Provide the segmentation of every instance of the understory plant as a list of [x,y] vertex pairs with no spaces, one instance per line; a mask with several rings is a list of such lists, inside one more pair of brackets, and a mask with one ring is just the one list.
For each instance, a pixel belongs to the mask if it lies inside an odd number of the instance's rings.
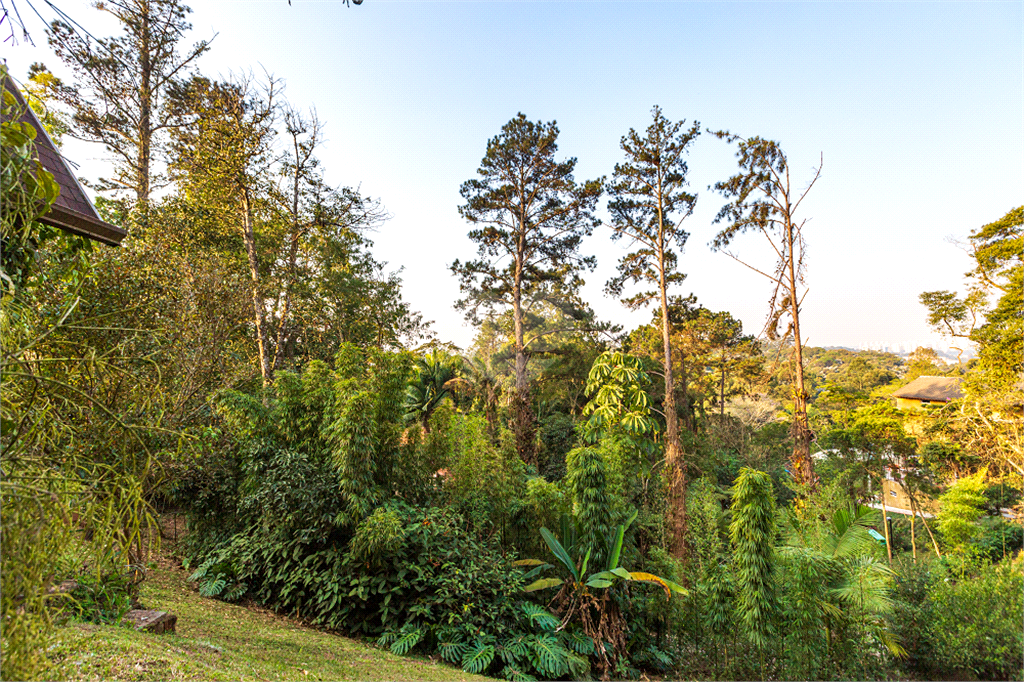
[[[525,588],[526,593],[555,588],[559,588],[550,603],[560,618],[560,629],[574,628],[595,643],[593,654],[597,669],[601,671],[604,679],[626,667],[630,650],[630,628],[617,593],[626,590],[628,584],[633,582],[654,584],[663,589],[667,599],[674,593],[685,594],[685,590],[673,581],[645,572],[628,570],[619,565],[626,529],[636,518],[635,512],[626,523],[619,525],[604,538],[602,556],[607,557],[595,567],[591,562],[595,547],[588,542],[582,560],[573,560],[574,542],[567,548],[546,528],[540,529],[540,534],[557,562],[563,577],[539,578]],[[537,559],[519,560],[519,565],[535,567],[527,574],[533,576],[556,566]],[[564,531],[563,536],[575,536]]]

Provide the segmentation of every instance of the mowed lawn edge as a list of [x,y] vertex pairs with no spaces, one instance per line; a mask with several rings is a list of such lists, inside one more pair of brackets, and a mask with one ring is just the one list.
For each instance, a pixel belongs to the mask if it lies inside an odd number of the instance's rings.
[[230,604],[201,596],[187,580],[187,571],[163,559],[142,584],[140,600],[146,608],[174,612],[178,617],[176,633],[158,635],[135,631],[132,627],[71,622],[60,628],[49,653],[56,666],[48,672],[49,679],[86,680],[410,680],[436,681],[489,679],[421,657],[403,657],[356,640],[314,628],[262,608]]

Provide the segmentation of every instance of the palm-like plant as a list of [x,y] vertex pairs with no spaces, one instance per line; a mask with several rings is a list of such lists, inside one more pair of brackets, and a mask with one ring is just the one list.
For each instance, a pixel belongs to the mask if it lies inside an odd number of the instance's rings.
[[[824,648],[831,648],[836,628],[844,625],[854,630],[862,641],[856,646],[867,652],[874,643],[880,644],[894,656],[906,656],[897,638],[886,626],[886,616],[892,612],[893,604],[888,592],[893,572],[877,555],[878,545],[869,533],[869,527],[878,521],[878,511],[862,505],[851,505],[835,512],[824,528],[802,524],[794,517],[790,517],[787,544],[781,548],[779,554],[793,582],[788,591],[789,599],[800,608],[791,609],[791,616],[796,619],[787,630],[792,633],[803,632],[804,644],[819,637],[812,631],[817,630]],[[808,668],[798,676],[815,677],[816,671]]]
[[[539,530],[543,539],[563,570],[563,577],[539,578],[525,587],[523,591],[532,592],[562,586],[552,600],[555,612],[561,616],[560,630],[574,623],[594,642],[599,667],[607,671],[612,669],[618,657],[625,653],[627,626],[610,590],[616,586],[628,582],[639,582],[659,585],[670,598],[673,592],[686,595],[686,590],[672,581],[646,572],[630,571],[619,565],[625,532],[636,516],[636,511],[625,524],[620,524],[606,537],[607,557],[603,569],[588,573],[590,560],[595,547],[589,547],[577,565],[569,551],[546,527]],[[526,559],[515,563],[521,566],[533,566],[527,577],[534,577],[555,565],[536,559]]]
[[473,397],[473,406],[482,410],[488,425],[489,436],[494,440],[498,425],[498,406],[502,391],[499,377],[487,361],[479,357],[463,358],[463,370]]
[[460,379],[462,360],[443,351],[435,349],[423,358],[416,359],[414,366],[414,374],[407,387],[405,397],[405,412],[404,417],[407,422],[419,421],[425,431],[429,431],[429,418],[445,398],[452,395],[454,385]]

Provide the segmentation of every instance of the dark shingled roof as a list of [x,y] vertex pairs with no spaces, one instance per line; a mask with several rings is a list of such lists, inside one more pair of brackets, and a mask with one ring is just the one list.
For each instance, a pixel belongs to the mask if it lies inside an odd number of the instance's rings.
[[39,218],[40,222],[114,246],[119,245],[128,232],[101,220],[92,203],[77,180],[70,166],[60,153],[31,109],[11,79],[6,77],[3,84],[4,89],[12,93],[24,113],[18,117],[18,122],[27,122],[36,129],[35,149],[42,166],[53,175],[60,188],[59,195],[48,213]]
[[960,377],[921,376],[893,393],[893,397],[900,398],[947,402],[962,397],[963,393],[960,388]]

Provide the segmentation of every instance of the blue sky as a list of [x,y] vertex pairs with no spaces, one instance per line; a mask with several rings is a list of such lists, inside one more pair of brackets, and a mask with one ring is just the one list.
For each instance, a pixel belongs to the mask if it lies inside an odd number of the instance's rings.
[[[609,175],[620,156],[619,139],[630,128],[646,128],[651,106],[659,103],[668,117],[781,141],[798,176],[809,177],[823,155],[823,175],[806,202],[809,286],[803,325],[810,344],[855,346],[879,342],[948,345],[929,331],[917,295],[924,290],[959,287],[970,260],[949,242],[1024,202],[1024,2],[619,2],[366,0],[362,6],[345,7],[342,2],[193,0],[195,36],[219,34],[200,68],[212,75],[262,67],[287,81],[286,95],[297,107],[315,106],[327,126],[327,143],[321,154],[333,183],[355,185],[383,201],[394,218],[375,235],[375,255],[404,270],[406,298],[432,320],[440,337],[467,346],[474,332],[451,307],[459,288],[446,266],[475,253],[458,212],[460,184],[474,174],[490,136],[520,110],[533,120],[558,120],[562,154],[578,157],[577,178]],[[692,188],[700,193],[697,211],[687,222],[691,237],[679,266],[689,275],[679,293],[694,293],[708,308],[732,311],[754,333],[764,324],[769,290],[765,281],[707,247],[722,199],[706,188],[735,170],[731,148],[706,134],[694,146],[690,161]],[[599,258],[598,270],[588,276],[585,296],[602,317],[630,326],[649,320],[649,312],[631,314],[601,292],[623,251],[604,227],[584,245]],[[39,21],[25,17],[38,46],[4,47],[11,69],[20,76],[37,59],[61,75],[57,59],[48,53]],[[99,36],[114,28],[88,4],[66,0],[59,6]],[[68,146],[86,175],[99,175],[102,153],[94,147]],[[737,250],[754,262],[770,263],[766,245],[753,236],[738,241]]]

